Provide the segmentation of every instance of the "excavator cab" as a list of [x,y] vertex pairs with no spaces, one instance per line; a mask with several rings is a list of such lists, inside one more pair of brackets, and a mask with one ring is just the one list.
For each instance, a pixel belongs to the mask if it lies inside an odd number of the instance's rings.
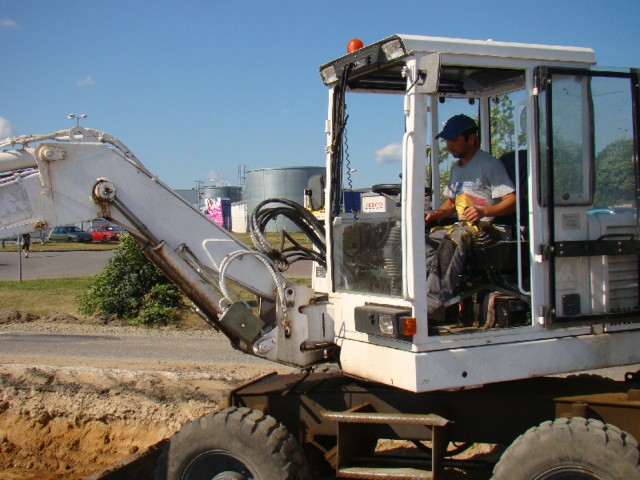
[[[321,282],[333,306],[341,363],[350,372],[417,391],[483,383],[501,379],[603,366],[596,353],[577,360],[585,344],[625,342],[639,334],[637,174],[638,142],[638,75],[636,70],[603,71],[595,68],[594,51],[585,48],[531,45],[394,35],[320,66],[320,74],[329,91],[326,218],[328,265]],[[472,250],[444,320],[427,317],[425,250],[425,212],[442,204],[441,194],[455,160],[436,137],[446,119],[461,112],[477,120],[479,147],[502,161],[515,186],[517,201],[514,214],[493,221],[501,240]],[[359,211],[344,208],[344,191],[360,193],[362,200]],[[576,357],[558,359],[550,345],[561,338]],[[508,369],[487,369],[479,365],[499,365],[506,354],[521,358]],[[398,187],[385,192],[375,187],[378,183]],[[593,333],[609,333],[594,342]]]

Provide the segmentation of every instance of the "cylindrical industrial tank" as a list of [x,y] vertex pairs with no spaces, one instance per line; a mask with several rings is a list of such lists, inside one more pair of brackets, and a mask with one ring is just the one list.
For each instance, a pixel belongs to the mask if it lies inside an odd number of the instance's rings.
[[224,198],[228,198],[231,203],[237,202],[242,199],[242,187],[238,186],[229,186],[227,185],[219,186],[212,185],[203,187],[203,199],[210,198],[208,199]]
[[[269,198],[285,198],[304,205],[304,193],[310,177],[316,174],[324,174],[325,167],[301,166],[301,167],[270,168],[249,170],[246,173],[246,181],[244,195],[247,205],[247,214],[250,215],[259,203]],[[290,221],[280,216],[267,227],[267,231],[273,232],[283,230],[292,232],[300,230]]]

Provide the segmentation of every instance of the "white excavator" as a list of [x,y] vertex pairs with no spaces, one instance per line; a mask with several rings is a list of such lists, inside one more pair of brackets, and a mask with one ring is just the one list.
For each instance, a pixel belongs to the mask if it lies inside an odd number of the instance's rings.
[[[191,422],[158,450],[154,475],[130,463],[131,478],[184,479],[445,478],[457,468],[497,479],[639,479],[640,375],[628,371],[624,381],[571,373],[640,363],[640,313],[638,199],[640,188],[640,93],[638,69],[597,69],[593,50],[585,48],[395,35],[365,46],[354,40],[347,54],[320,66],[320,75],[330,94],[326,125],[326,175],[308,187],[308,209],[275,198],[258,206],[251,219],[255,249],[244,245],[224,229],[218,227],[158,179],[121,142],[107,134],[78,126],[50,134],[13,137],[0,143],[0,238],[100,217],[122,226],[137,240],[146,256],[192,300],[208,323],[228,336],[233,346],[251,355],[302,369],[299,374],[266,376],[232,391],[227,408]],[[480,147],[502,161],[516,188],[515,214],[494,221],[502,239],[474,246],[443,319],[429,319],[426,289],[425,232],[464,220],[454,217],[426,226],[425,209],[438,208],[451,160],[435,139],[446,117],[463,112],[478,122]],[[275,214],[290,217],[310,236],[313,246],[302,254],[277,251],[265,243],[262,231]],[[311,288],[293,283],[281,275],[288,262],[308,257],[314,264]],[[388,137],[400,153],[397,164],[373,163],[374,153]],[[461,456],[476,444],[489,444],[505,451],[492,460]],[[380,438],[412,446],[403,456],[380,453]],[[365,188],[352,188],[358,171],[380,171],[379,181]],[[234,293],[240,287],[259,299],[254,311]],[[103,478],[125,478],[124,469]]]

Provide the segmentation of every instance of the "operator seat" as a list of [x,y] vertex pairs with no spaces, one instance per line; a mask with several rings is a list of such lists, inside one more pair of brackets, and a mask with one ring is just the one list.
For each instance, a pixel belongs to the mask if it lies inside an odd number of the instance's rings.
[[[516,187],[516,153],[517,155],[519,178],[519,193],[517,190],[515,195],[518,195],[520,204],[520,217],[521,227],[528,227],[528,175],[527,168],[528,154],[527,150],[518,150],[505,153],[499,159],[504,166],[511,181]],[[494,224],[515,226],[516,222],[516,213],[508,215],[494,218]]]

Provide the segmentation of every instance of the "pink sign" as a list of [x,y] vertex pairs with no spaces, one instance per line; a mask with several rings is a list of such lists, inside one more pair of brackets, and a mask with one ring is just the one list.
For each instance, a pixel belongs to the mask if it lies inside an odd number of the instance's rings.
[[213,199],[208,197],[205,201],[205,215],[217,224],[217,225],[224,226],[224,219],[222,206],[222,202],[220,198]]

